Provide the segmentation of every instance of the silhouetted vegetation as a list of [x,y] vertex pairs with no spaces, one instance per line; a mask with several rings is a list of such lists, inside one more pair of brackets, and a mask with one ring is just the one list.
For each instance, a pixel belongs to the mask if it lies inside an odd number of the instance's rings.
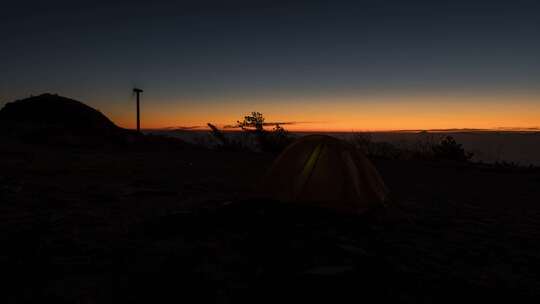
[[265,118],[264,118],[262,113],[258,112],[253,112],[249,115],[244,116],[244,117],[243,121],[237,121],[238,127],[245,131],[254,131],[262,133],[265,131],[264,126]]
[[[287,131],[277,123],[276,124],[270,123],[265,123],[265,119],[262,113],[258,112],[252,112],[251,114],[244,117],[243,121],[237,121],[237,126],[243,130],[243,131],[254,135],[260,150],[264,152],[279,153],[294,140]],[[270,131],[264,129],[264,125],[275,125],[273,129]]]
[[230,151],[248,150],[247,149],[247,148],[241,141],[232,139],[228,137],[220,130],[214,125],[210,123],[207,123],[208,127],[210,128],[210,132],[211,136],[217,140],[218,144],[218,149]]
[[419,140],[411,146],[400,146],[386,142],[379,142],[373,141],[371,133],[354,133],[350,142],[369,157],[387,159],[399,159],[404,160],[411,159],[434,160],[443,160],[458,161],[462,162],[471,160],[474,154],[465,151],[461,144],[457,143],[452,136],[445,136],[437,143],[434,135],[427,132],[423,132]]
[[394,159],[401,159],[404,154],[404,150],[390,143],[386,142],[377,142],[373,141],[371,133],[354,133],[352,137],[351,141],[354,146],[359,149],[366,155],[373,158]]
[[[225,150],[255,150],[264,152],[279,153],[288,145],[292,142],[293,138],[286,130],[277,123],[265,123],[265,119],[262,113],[253,111],[250,115],[246,115],[242,121],[237,121],[236,127],[241,129],[240,138],[235,140],[232,136],[228,136],[214,125],[210,123],[207,124],[210,129],[210,134],[218,143],[218,148]],[[270,131],[264,128],[265,125],[275,125]]]
[[270,131],[263,131],[257,134],[257,140],[259,144],[261,150],[265,152],[278,153],[287,147],[293,140],[293,139],[285,129],[278,125],[277,125]]
[[456,161],[469,161],[473,157],[473,153],[465,151],[461,144],[457,143],[452,136],[445,136],[437,145],[433,146],[434,159],[440,159]]
[[229,144],[229,140],[226,137],[223,132],[219,130],[216,126],[210,123],[207,124],[211,130],[210,132],[212,136],[218,140],[221,144],[225,146]]
[[434,159],[434,148],[437,143],[437,139],[435,134],[425,131],[420,132],[418,140],[414,143],[412,148],[413,152],[412,157],[416,159]]

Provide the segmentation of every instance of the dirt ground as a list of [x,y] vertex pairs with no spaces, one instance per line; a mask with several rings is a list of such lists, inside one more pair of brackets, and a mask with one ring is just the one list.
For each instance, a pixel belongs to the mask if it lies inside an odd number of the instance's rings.
[[253,189],[273,159],[272,155],[243,152],[222,152],[191,148],[81,148],[50,147],[3,143],[0,147],[0,265],[5,282],[2,286],[3,303],[42,302],[46,300],[62,303],[162,302],[192,300],[225,303],[307,300],[343,302],[373,299],[407,303],[473,301],[525,301],[540,297],[540,171],[529,169],[503,169],[486,166],[414,161],[373,160],[393,195],[388,208],[363,216],[336,214],[331,211],[262,200]]

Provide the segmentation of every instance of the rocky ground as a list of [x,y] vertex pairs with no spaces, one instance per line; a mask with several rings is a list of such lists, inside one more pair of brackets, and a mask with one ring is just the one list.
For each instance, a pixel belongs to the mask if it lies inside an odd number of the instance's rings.
[[192,299],[222,303],[324,300],[336,302],[367,299],[388,300],[404,303],[509,300],[530,300],[540,296],[540,173],[536,170],[434,162],[374,160],[394,199],[386,209],[361,216],[338,214],[331,211],[261,200],[253,189],[272,161],[273,155],[243,152],[219,152],[187,147],[87,148],[37,146],[3,142],[0,146],[0,266],[4,279],[1,303],[43,302],[48,299],[57,303],[160,302]]

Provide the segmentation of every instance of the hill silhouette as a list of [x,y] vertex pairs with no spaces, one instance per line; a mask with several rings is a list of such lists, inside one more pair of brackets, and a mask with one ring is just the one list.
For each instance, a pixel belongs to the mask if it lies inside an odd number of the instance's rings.
[[0,111],[0,122],[5,123],[24,125],[28,126],[33,125],[41,127],[60,127],[69,128],[80,132],[111,131],[121,129],[99,111],[88,106],[81,102],[61,96],[46,93],[41,95],[15,101],[7,104]]
[[134,132],[116,126],[112,121],[99,111],[79,101],[53,94],[45,94],[27,98],[8,103],[0,110],[0,132],[26,141],[39,142],[43,141],[68,143],[85,141],[84,142],[108,141],[122,139],[129,135],[134,135]]

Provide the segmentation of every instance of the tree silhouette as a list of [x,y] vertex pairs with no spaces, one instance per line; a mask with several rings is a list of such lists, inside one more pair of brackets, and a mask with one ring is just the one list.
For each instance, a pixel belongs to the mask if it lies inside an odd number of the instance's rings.
[[265,120],[262,113],[258,112],[252,112],[251,115],[248,115],[244,117],[243,121],[237,121],[237,125],[243,130],[248,131],[252,131],[263,132],[264,130],[264,122]]
[[[258,112],[251,112],[251,114],[244,116],[243,121],[237,121],[237,127],[241,128],[243,131],[254,134],[259,147],[262,151],[274,153],[280,153],[286,146],[292,142],[292,138],[286,130],[277,123],[267,123],[262,113]],[[273,125],[274,127],[271,131],[263,129],[265,125]]]

